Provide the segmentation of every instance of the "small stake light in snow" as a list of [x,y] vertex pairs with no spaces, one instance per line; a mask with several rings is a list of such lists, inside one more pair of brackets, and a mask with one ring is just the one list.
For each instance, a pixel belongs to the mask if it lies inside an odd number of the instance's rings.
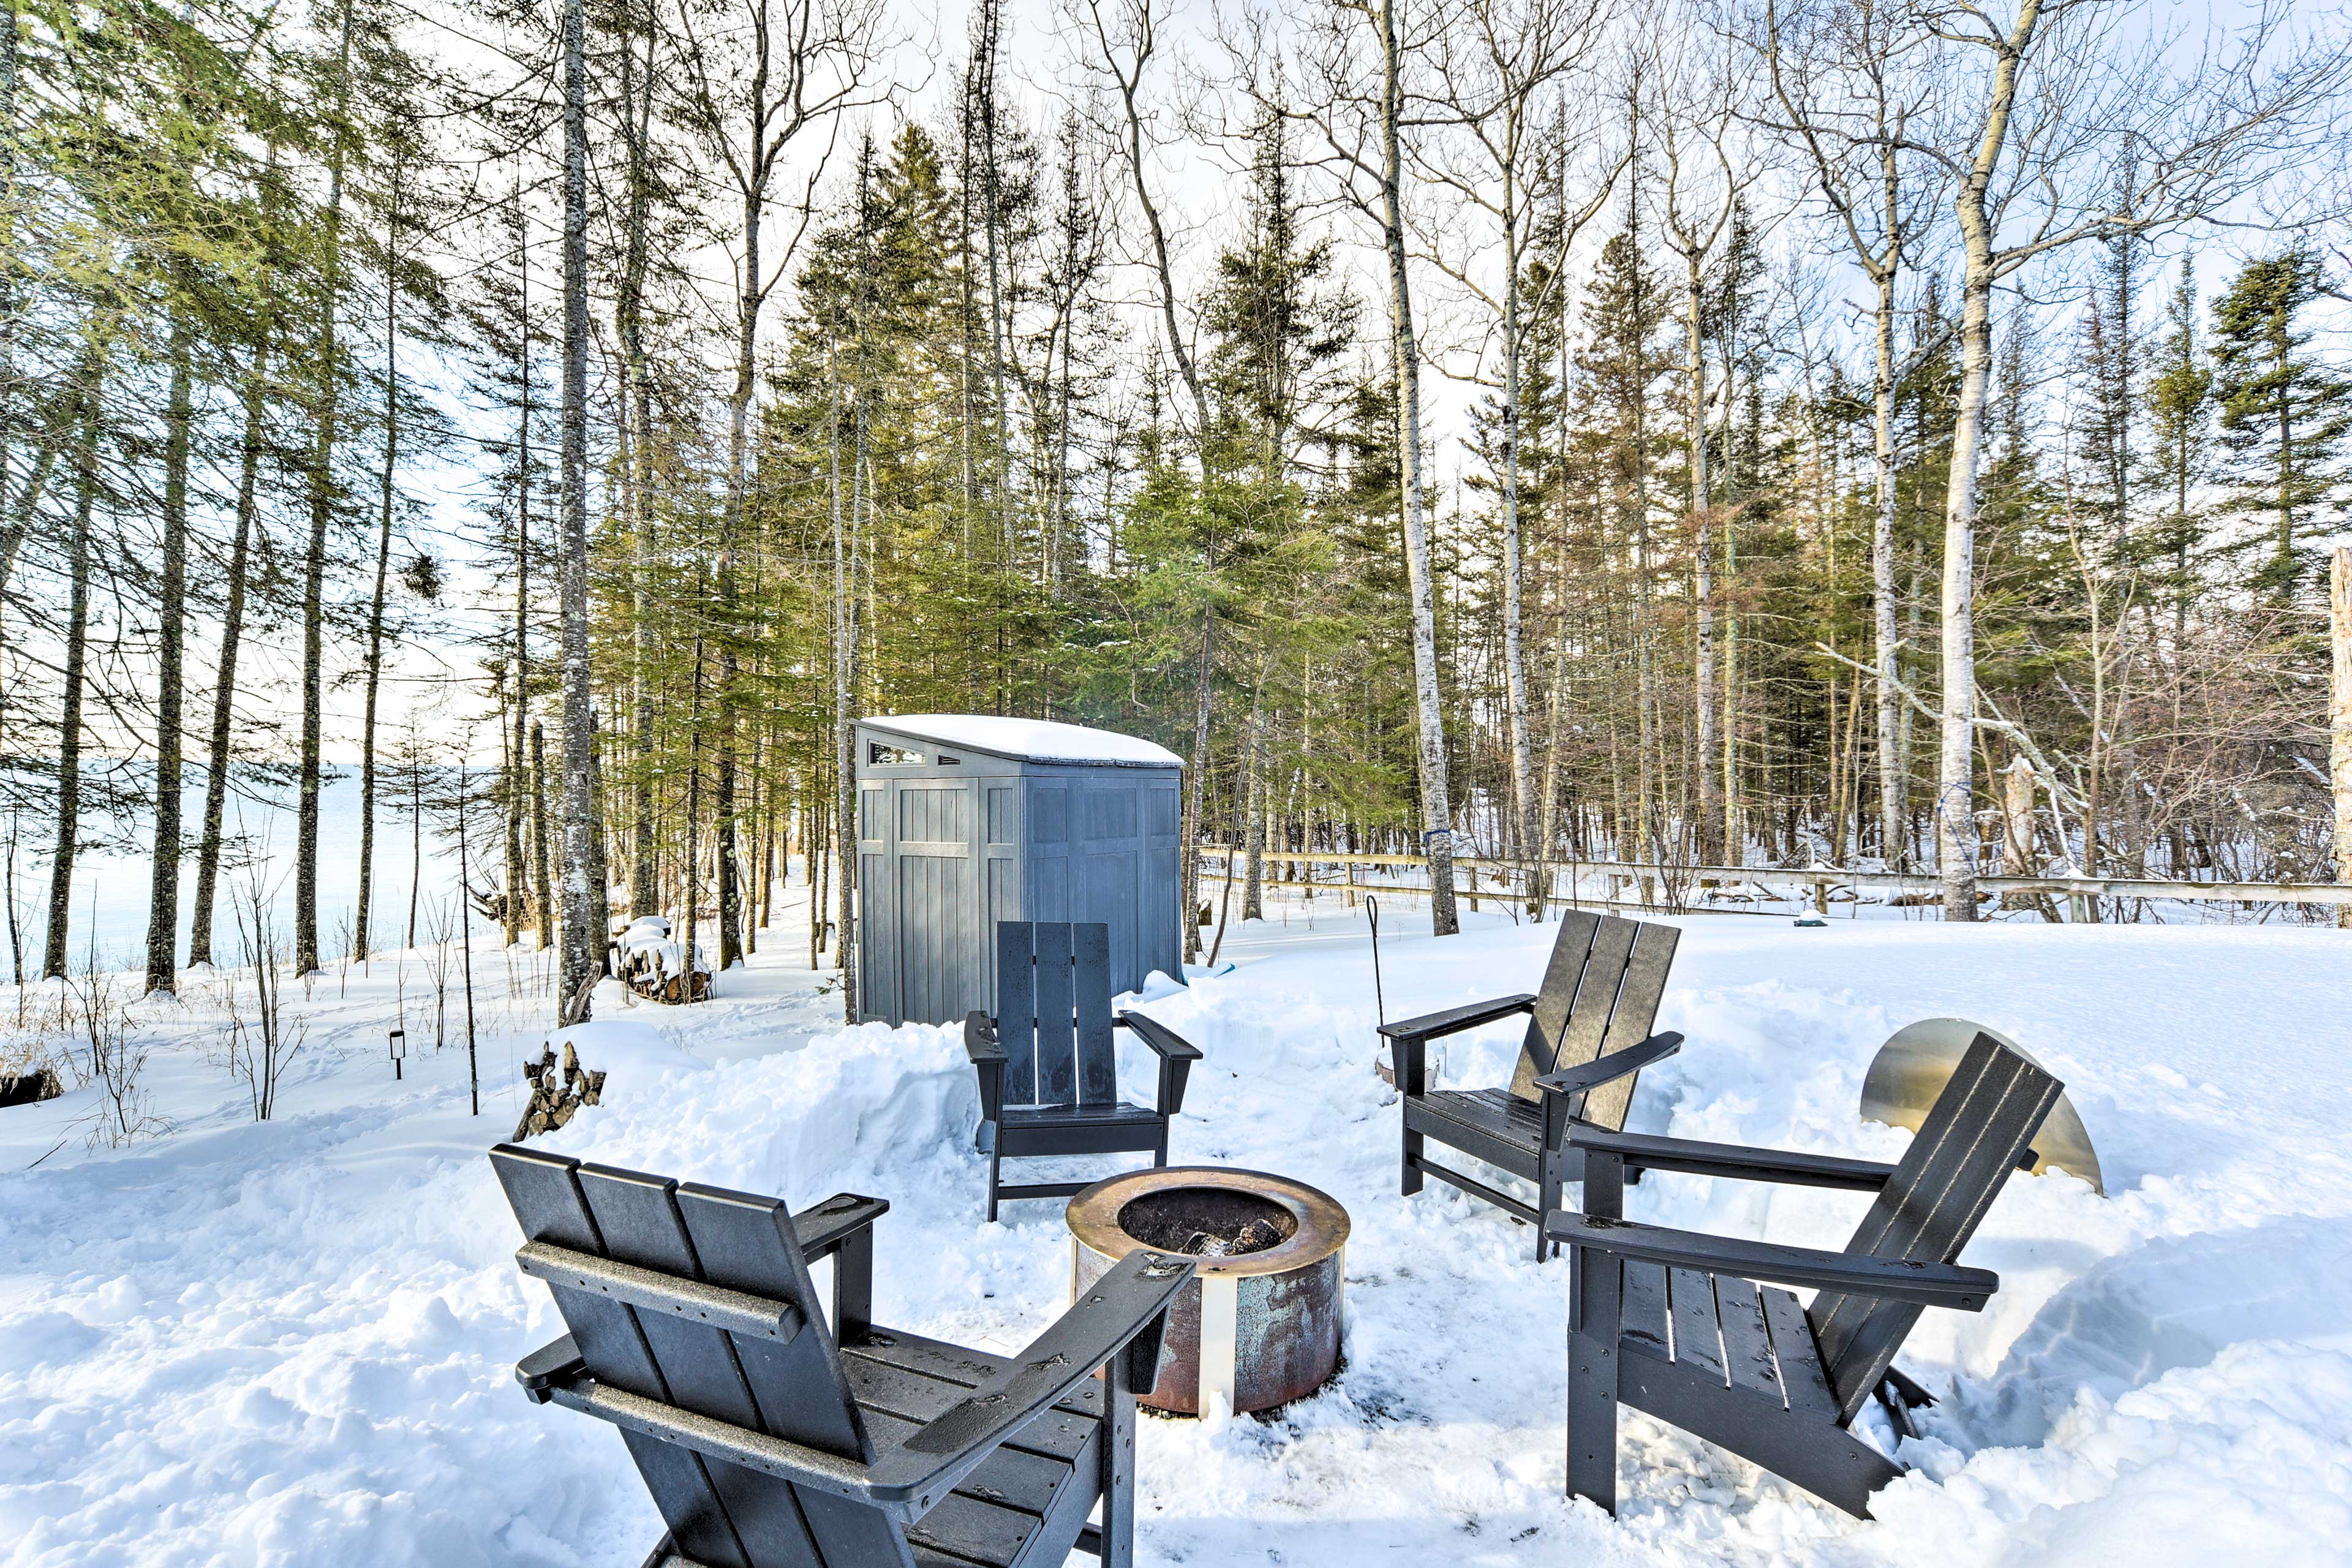
[[404,1078],[403,1067],[407,1051],[404,1028],[395,1028],[390,1031],[388,1038],[389,1053],[395,1068],[395,1080],[400,1081]]

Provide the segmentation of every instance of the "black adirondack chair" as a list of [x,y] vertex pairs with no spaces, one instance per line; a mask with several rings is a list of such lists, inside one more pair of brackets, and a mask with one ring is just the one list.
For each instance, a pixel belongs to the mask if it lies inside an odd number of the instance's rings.
[[[1679,1033],[1650,1034],[1680,935],[1676,928],[1577,910],[1564,916],[1538,994],[1516,994],[1385,1026],[1380,1031],[1391,1041],[1402,1107],[1402,1192],[1412,1196],[1432,1174],[1535,1226],[1538,1260],[1557,1250],[1540,1229],[1543,1214],[1560,1205],[1562,1184],[1580,1179],[1581,1157],[1564,1137],[1571,1122],[1622,1129],[1639,1071],[1680,1049]],[[1513,1081],[1508,1087],[1468,1091],[1432,1090],[1426,1085],[1426,1044],[1432,1040],[1525,1012],[1530,1016]],[[1431,1139],[1536,1184],[1538,1200],[1533,1205],[1425,1156]]]
[[[844,1194],[795,1215],[781,1202],[501,1145],[490,1156],[527,1239],[518,1264],[549,1284],[570,1332],[522,1361],[516,1374],[534,1403],[551,1402],[616,1425],[668,1527],[646,1568],[969,1568],[972,1565],[1061,1564],[1074,1547],[1123,1568],[1133,1557],[1135,1391],[1153,1386],[1169,1304],[1194,1270],[1191,1259],[1137,1251],[1025,1350],[1003,1358],[871,1324],[872,1225],[887,1203]],[[812,1291],[810,1264],[833,1258],[831,1329]]]
[[[1578,1128],[1568,1136],[1584,1152],[1584,1213],[1553,1212],[1546,1230],[1570,1247],[1573,1273],[1567,1413],[1569,1490],[1614,1512],[1616,1407],[1625,1403],[1734,1451],[1858,1517],[1868,1517],[1868,1498],[1902,1469],[1848,1429],[1874,1395],[1884,1402],[1899,1432],[1913,1434],[1909,1411],[1929,1401],[1892,1363],[1927,1305],[1979,1311],[2000,1285],[1996,1274],[1955,1261],[2012,1170],[2032,1166],[2032,1140],[2063,1086],[2020,1053],[1979,1033],[1898,1165]],[[1622,1219],[1622,1173],[1642,1168],[1872,1192],[1869,1212],[1844,1250],[1837,1253],[1665,1229]],[[1809,1307],[1783,1286],[1818,1288]]]
[[[1001,921],[998,926],[998,1017],[975,1010],[966,1018],[965,1045],[980,1079],[982,1139],[989,1144],[987,1219],[995,1221],[1000,1198],[1069,1196],[1091,1183],[1081,1181],[1007,1185],[1002,1182],[1002,1162],[1007,1158],[1150,1152],[1155,1168],[1168,1163],[1168,1123],[1181,1110],[1192,1063],[1202,1057],[1198,1049],[1148,1016],[1112,1013],[1108,924],[1100,923]],[[1124,1103],[1118,1091],[1114,1027],[1127,1027],[1160,1058],[1156,1104],[1149,1109]]]

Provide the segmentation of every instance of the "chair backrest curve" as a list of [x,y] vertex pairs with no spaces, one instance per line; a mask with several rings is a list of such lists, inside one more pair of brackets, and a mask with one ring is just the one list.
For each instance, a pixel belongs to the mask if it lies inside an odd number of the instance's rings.
[[[1849,1255],[1954,1263],[2023,1155],[2063,1086],[2019,1051],[1981,1032],[1971,1045],[1845,1249]],[[1807,1309],[1822,1363],[1839,1404],[1841,1421],[1848,1421],[1873,1394],[1923,1309],[1920,1305],[1824,1290]]]
[[[526,1237],[629,1265],[685,1282],[717,1285],[789,1304],[800,1312],[804,1326],[786,1342],[724,1330],[667,1311],[637,1308],[593,1290],[551,1283],[551,1290],[590,1373],[598,1382],[688,1411],[866,1463],[874,1456],[816,1295],[787,1208],[781,1201],[580,1162],[513,1145],[499,1145],[491,1160]],[[879,1510],[696,1453],[625,1427],[620,1430],[680,1553],[699,1563],[740,1568],[817,1568],[911,1562],[902,1531]]]
[[[1649,1035],[1661,1002],[1680,933],[1675,927],[1580,910],[1564,915],[1529,1023],[1510,1090],[1521,1100],[1538,1100],[1533,1079],[1560,1068],[1581,1065],[1609,1052],[1637,1044]],[[1635,1083],[1631,1077],[1595,1090],[1575,1112],[1590,1122],[1616,1131],[1623,1127]]]

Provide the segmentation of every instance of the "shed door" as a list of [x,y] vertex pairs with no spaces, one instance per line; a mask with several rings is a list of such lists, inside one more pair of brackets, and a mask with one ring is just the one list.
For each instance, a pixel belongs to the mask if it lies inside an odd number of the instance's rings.
[[895,959],[901,1018],[940,1023],[959,1016],[978,993],[979,948],[972,852],[973,786],[968,780],[893,780],[898,809],[894,836],[896,886]]

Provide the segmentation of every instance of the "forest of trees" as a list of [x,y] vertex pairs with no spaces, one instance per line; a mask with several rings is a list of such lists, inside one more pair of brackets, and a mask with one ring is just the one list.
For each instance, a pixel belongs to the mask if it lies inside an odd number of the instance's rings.
[[147,984],[217,957],[237,791],[293,793],[296,967],[320,963],[319,792],[361,792],[359,952],[414,939],[369,893],[389,821],[459,760],[385,678],[405,648],[455,647],[458,708],[484,716],[482,865],[508,931],[561,949],[564,1010],[584,1011],[611,914],[695,910],[722,967],[755,941],[784,863],[802,854],[843,931],[856,890],[837,847],[858,715],[962,710],[1068,720],[1153,737],[1187,757],[1186,842],[1271,856],[1313,848],[1424,854],[1436,930],[1454,927],[1454,856],[1928,869],[1949,918],[1975,918],[1979,872],[2327,880],[2327,536],[2345,526],[2352,363],[2336,332],[2347,281],[2342,16],[2315,5],[2200,15],[2124,0],[1327,0],[1261,12],[1101,0],[935,18],[866,0],[12,1],[0,47],[0,741],[15,978],[66,971],[76,850],[128,838],[154,846]]

